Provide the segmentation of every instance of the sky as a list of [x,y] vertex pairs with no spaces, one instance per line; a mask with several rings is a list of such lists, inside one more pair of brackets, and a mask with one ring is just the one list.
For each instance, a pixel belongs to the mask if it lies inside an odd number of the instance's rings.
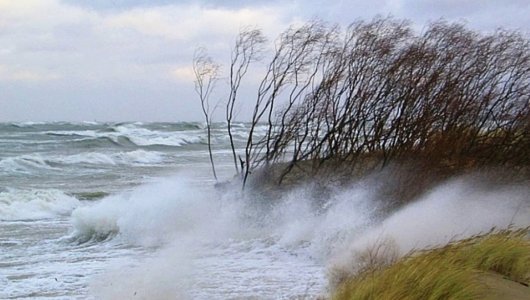
[[[378,15],[410,19],[419,30],[429,22],[443,18],[450,21],[465,22],[469,27],[481,31],[492,31],[499,27],[530,33],[530,0],[330,0],[302,1],[256,0],[252,1],[206,0],[171,1],[165,0],[0,0],[0,122],[41,121],[197,121],[202,119],[200,105],[194,91],[192,66],[193,52],[199,47],[206,47],[211,55],[224,66],[225,74],[232,45],[240,29],[248,26],[261,28],[264,34],[272,40],[290,25],[317,18],[327,22],[345,25],[359,19],[369,20]],[[224,99],[222,78],[217,86],[216,101]],[[252,101],[252,90],[242,92],[247,101]],[[244,100],[240,108],[239,119],[245,119]]]

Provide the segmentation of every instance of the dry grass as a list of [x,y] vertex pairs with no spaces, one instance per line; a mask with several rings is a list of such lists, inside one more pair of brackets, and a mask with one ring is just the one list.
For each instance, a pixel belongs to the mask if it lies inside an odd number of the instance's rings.
[[350,299],[480,299],[484,294],[484,287],[478,278],[485,272],[495,272],[513,281],[525,283],[529,283],[530,257],[530,242],[528,238],[528,229],[523,230],[513,230],[493,231],[487,234],[475,236],[468,239],[452,243],[440,248],[413,252],[400,260],[384,268],[366,269],[342,282],[337,288],[332,298],[337,300]]

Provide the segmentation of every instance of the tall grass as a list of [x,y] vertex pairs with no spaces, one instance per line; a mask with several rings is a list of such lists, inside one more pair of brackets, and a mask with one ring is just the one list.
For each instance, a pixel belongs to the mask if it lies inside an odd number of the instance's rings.
[[510,230],[494,231],[449,244],[440,248],[413,252],[400,260],[384,268],[366,268],[362,271],[343,281],[337,288],[332,298],[336,300],[353,299],[480,299],[484,294],[484,287],[479,279],[481,274],[485,272],[494,272],[514,281],[528,283],[530,279],[530,242],[528,238],[528,229],[522,230]]

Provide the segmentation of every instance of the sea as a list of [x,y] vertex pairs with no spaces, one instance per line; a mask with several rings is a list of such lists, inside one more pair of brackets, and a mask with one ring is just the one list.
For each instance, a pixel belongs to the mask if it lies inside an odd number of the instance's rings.
[[[203,123],[108,123],[27,122],[0,124],[0,299],[171,299],[287,298],[316,295],[324,291],[325,277],[322,264],[312,254],[304,240],[290,244],[281,242],[280,225],[274,223],[282,218],[274,208],[244,202],[240,186],[220,192],[214,186],[216,182],[212,175],[206,141],[206,131]],[[220,181],[234,180],[235,170],[225,124],[213,124],[212,143],[216,169]],[[241,152],[246,142],[247,123],[235,123],[233,129],[236,147]]]
[[[236,173],[225,123],[214,123],[212,129],[212,148],[218,180],[213,179],[209,158],[205,125],[199,122],[153,123],[129,122],[119,123],[83,122],[21,122],[17,123],[0,123],[0,299],[319,299],[328,297],[334,276],[356,267],[355,257],[366,245],[389,235],[402,252],[489,230],[493,227],[530,225],[527,186],[504,187],[500,189],[479,189],[462,179],[453,180],[428,193],[414,205],[389,215],[382,216],[374,199],[377,184],[370,178],[346,188],[337,189],[318,197],[312,195],[310,185],[286,192],[274,199],[259,197],[249,189],[242,189]],[[249,123],[234,123],[233,128],[236,151],[243,154]],[[257,134],[264,134],[267,127],[258,125]]]

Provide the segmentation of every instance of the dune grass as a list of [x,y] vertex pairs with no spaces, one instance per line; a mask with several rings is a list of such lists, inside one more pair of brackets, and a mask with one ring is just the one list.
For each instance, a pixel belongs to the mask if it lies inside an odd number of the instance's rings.
[[494,231],[449,244],[439,248],[413,252],[394,263],[383,268],[369,268],[343,281],[331,297],[336,300],[353,299],[480,299],[484,297],[487,290],[479,279],[481,274],[494,272],[514,281],[527,284],[530,278],[530,241],[528,237],[528,229],[520,230],[510,230]]

